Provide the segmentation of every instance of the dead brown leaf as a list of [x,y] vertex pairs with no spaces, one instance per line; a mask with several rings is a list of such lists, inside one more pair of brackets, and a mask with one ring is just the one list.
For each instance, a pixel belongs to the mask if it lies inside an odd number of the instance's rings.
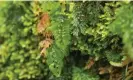
[[38,33],[43,33],[43,32],[50,24],[50,18],[48,14],[49,13],[44,12],[46,13],[43,13],[41,18],[37,26],[37,29]]
[[85,67],[85,69],[90,69],[94,64],[95,63],[94,58],[91,57],[88,61]]

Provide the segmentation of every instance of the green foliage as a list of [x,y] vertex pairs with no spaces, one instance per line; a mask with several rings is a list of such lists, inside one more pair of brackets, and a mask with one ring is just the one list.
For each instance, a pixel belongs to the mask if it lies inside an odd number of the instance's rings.
[[82,69],[75,67],[74,66],[73,71],[72,80],[99,80],[99,77],[97,76],[93,73],[89,73],[89,76],[88,73],[83,71]]
[[[35,31],[36,29],[36,18],[33,13],[31,9],[32,9],[31,2],[4,2],[5,5],[4,8],[0,7],[2,8],[0,9],[5,9],[3,13],[0,18],[4,20],[4,23],[1,22],[0,25],[0,37],[1,37],[3,42],[0,45],[0,79],[3,80],[7,80],[26,79],[30,79],[35,78],[38,76],[42,77],[47,74],[44,71],[46,71],[45,67],[47,67],[40,61],[42,60],[37,60],[36,58],[39,54],[38,43],[39,41]],[[43,74],[40,73],[44,72]]]
[[[47,6],[44,4],[50,5],[48,6],[52,6],[47,8],[50,8],[48,9],[45,7],[44,8],[44,12],[45,10],[49,11],[49,13],[51,17],[51,26],[50,26],[46,29],[52,31],[53,37],[54,37],[54,41],[50,48],[47,51],[46,56],[47,58],[46,63],[48,64],[49,68],[53,73],[53,74],[58,77],[60,76],[64,63],[63,65],[64,59],[64,57],[68,55],[69,51],[70,40],[71,38],[71,33],[70,35],[71,30],[70,25],[71,25],[70,21],[71,21],[66,14],[65,15],[63,10],[62,12],[62,8],[60,4],[60,7],[58,2],[47,2],[49,3],[45,3],[41,6],[45,5],[44,6]],[[53,6],[57,5],[56,8]],[[52,12],[55,11],[54,13]]]
[[[49,66],[49,67],[53,73],[55,73],[56,76],[59,76],[61,72],[61,70],[63,66],[63,60],[66,55],[67,57],[68,51],[68,47],[70,44],[70,36],[71,38],[70,32],[69,23],[65,21],[65,23],[61,24],[63,23],[58,23],[56,20],[54,23],[53,21],[53,26],[50,27],[50,31],[51,29],[52,31],[53,32],[55,41],[51,47],[52,49],[48,51],[46,55],[47,55],[47,63]],[[54,70],[58,70],[59,71],[54,71]],[[56,25],[57,24],[59,25]]]
[[[115,16],[115,12],[112,11],[122,4],[119,2],[112,2],[108,3],[104,2],[87,2],[85,3],[77,3],[77,6],[75,6],[76,10],[75,8],[74,17],[75,15],[73,22],[74,27],[73,32],[74,32],[73,34],[76,39],[73,43],[76,47],[74,47],[74,50],[80,50],[82,54],[88,54],[95,57],[96,61],[97,60],[100,58],[106,57],[106,54],[108,54],[108,52],[115,53],[121,53],[121,44],[119,44],[121,39],[117,36],[113,35],[108,29],[107,25],[111,23],[114,20]],[[89,7],[92,5],[93,5],[93,7]],[[97,7],[99,8],[94,8]],[[77,32],[79,33],[74,33]],[[74,35],[77,34],[79,35]]]
[[[131,62],[127,60],[129,57],[125,55],[127,54],[133,58],[132,51],[132,47],[133,49],[132,43],[133,39],[132,38],[133,30],[132,32],[133,21],[132,16],[133,18],[133,6],[132,2],[124,3],[126,2],[118,2],[114,1],[108,2],[101,1],[95,2],[94,1],[90,2],[89,1],[83,2],[74,2],[60,1],[52,2],[48,1],[18,2],[6,2],[0,3],[0,10],[3,10],[0,13],[0,79],[3,80],[28,80],[26,79],[33,80],[43,80],[41,79],[48,80],[117,80],[114,76],[118,75],[122,76],[121,79],[125,79],[123,75],[127,76],[127,72],[132,74],[132,69],[127,69],[129,68],[124,66]],[[40,56],[41,50],[39,44],[42,40],[44,41],[49,38],[46,35],[50,30],[50,37],[51,43],[46,42],[45,44],[40,44],[43,46],[47,46],[44,51],[46,54]],[[45,18],[50,18],[48,27],[44,25],[48,23],[46,23]],[[40,30],[43,34],[37,32],[39,23],[41,26]],[[130,79],[131,79],[132,75],[128,75]],[[124,67],[119,69],[115,67]],[[118,69],[118,73],[117,70],[112,69],[114,68]],[[46,12],[47,15],[43,16]],[[40,19],[43,17],[45,19]],[[127,12],[128,14],[124,13]]]
[[[116,18],[114,22],[109,25],[112,32],[113,32],[119,35],[123,38],[124,48],[124,53],[128,54],[131,58],[133,58],[133,54],[132,56],[133,50],[132,51],[133,45],[132,46],[133,37],[132,39],[133,29],[132,31],[133,23],[133,18],[132,20],[133,14],[132,16],[133,12],[133,8],[132,4],[129,4],[125,5],[118,10],[116,14]],[[128,15],[126,14],[125,13],[125,12],[129,14]]]

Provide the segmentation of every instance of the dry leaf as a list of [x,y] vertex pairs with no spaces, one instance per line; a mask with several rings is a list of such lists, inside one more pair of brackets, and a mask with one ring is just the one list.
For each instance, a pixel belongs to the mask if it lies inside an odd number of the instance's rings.
[[122,73],[120,69],[122,68],[112,67],[111,69],[110,76],[109,80],[122,80]]
[[100,75],[108,73],[111,73],[111,67],[100,67],[99,69],[99,73]]
[[42,33],[46,28],[47,27],[50,25],[50,19],[48,13],[43,13],[43,14],[40,21],[39,22],[37,26],[37,29],[38,33]]
[[46,49],[49,48],[52,43],[52,39],[46,38],[46,39],[40,42],[39,45],[39,46],[43,48],[41,51],[41,55],[44,56],[46,55]]
[[127,67],[126,78],[126,80],[128,80],[132,78],[133,78],[133,65],[129,67]]
[[52,43],[52,39],[46,39],[44,40],[39,43],[40,47],[48,48]]
[[95,62],[93,58],[90,58],[88,61],[88,62],[85,67],[85,69],[89,69],[93,66]]

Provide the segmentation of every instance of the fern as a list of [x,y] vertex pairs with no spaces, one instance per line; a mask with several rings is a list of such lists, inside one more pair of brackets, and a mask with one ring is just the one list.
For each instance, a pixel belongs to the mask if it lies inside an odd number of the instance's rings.
[[59,77],[61,72],[61,70],[63,67],[63,60],[64,56],[60,54],[64,54],[63,53],[60,49],[61,48],[58,48],[54,43],[51,48],[47,49],[47,53],[48,51],[47,56],[47,63],[49,67],[49,68],[53,73],[55,75]]
[[[46,63],[48,64],[49,68],[54,75],[58,77],[60,76],[62,70],[64,63],[63,65],[64,61],[63,60],[65,56],[67,56],[69,52],[69,48],[71,36],[71,29],[70,27],[71,23],[71,19],[63,10],[64,6],[63,8],[61,4],[60,6],[58,2],[52,2],[54,3],[50,2],[46,3],[44,1],[44,4],[43,3],[42,7],[48,5],[48,4],[52,6],[50,7],[44,7],[43,10],[44,11],[49,13],[51,22],[50,21],[50,26],[48,27],[47,28],[45,32],[50,31],[52,32],[53,38],[53,42],[51,46],[52,47],[49,47],[46,51]],[[58,6],[54,7],[56,6],[53,6],[53,4]],[[45,3],[47,5],[44,5]]]
[[[61,72],[61,70],[63,66],[63,60],[66,55],[67,57],[68,51],[68,47],[70,44],[71,35],[70,32],[71,31],[70,28],[70,23],[66,20],[58,18],[55,22],[53,19],[52,26],[51,25],[48,29],[52,31],[54,36],[54,40],[55,39],[53,44],[50,49],[50,51],[49,49],[46,55],[47,55],[47,64],[48,64],[51,71],[57,76],[59,76]],[[62,23],[61,20],[64,20]]]
[[68,20],[61,16],[60,16],[55,19],[57,20],[54,20],[50,23],[54,24],[50,27],[50,29],[53,33],[55,41],[55,44],[59,47],[64,51],[66,52],[67,48],[70,43],[71,35],[70,36],[71,31],[70,24],[71,26],[70,20]]
[[74,67],[73,70],[72,80],[99,80],[99,77],[97,76],[93,73],[89,73],[89,74],[84,71],[83,70],[76,67]]

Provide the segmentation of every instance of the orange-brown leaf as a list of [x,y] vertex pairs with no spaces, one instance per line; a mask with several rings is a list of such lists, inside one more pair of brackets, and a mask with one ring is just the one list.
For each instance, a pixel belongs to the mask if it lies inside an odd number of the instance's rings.
[[46,49],[49,48],[52,43],[52,39],[48,39],[48,38],[44,40],[39,43],[40,47],[42,47],[43,48],[41,52],[41,55],[44,56],[46,55]]
[[99,70],[99,74],[102,74],[100,75],[104,74],[109,73],[109,67],[100,67]]
[[37,29],[38,33],[42,33],[46,28],[47,27],[50,25],[50,19],[48,13],[44,13],[41,18],[41,19],[38,24],[37,27]]
[[93,58],[90,58],[88,62],[85,67],[85,69],[89,69],[93,66],[95,62]]
[[40,42],[40,47],[48,48],[52,43],[52,40],[50,39],[46,39]]

